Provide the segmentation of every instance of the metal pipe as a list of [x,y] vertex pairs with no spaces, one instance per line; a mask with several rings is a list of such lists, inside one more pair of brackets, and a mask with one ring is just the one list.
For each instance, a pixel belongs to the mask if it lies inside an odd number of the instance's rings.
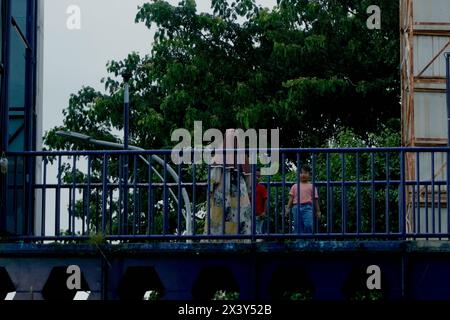
[[129,80],[125,74],[124,77],[124,82],[125,80],[124,89],[124,149],[128,151],[129,141],[129,85],[128,80]]
[[[25,116],[24,123],[25,127],[24,134],[24,140],[25,150],[30,151],[34,149],[36,138],[36,134],[34,128],[34,114],[33,97],[35,92],[34,83],[34,46],[35,42],[34,25],[34,15],[35,9],[33,0],[26,0],[27,14],[25,36],[13,17],[12,19],[13,25],[24,43],[26,47],[25,58],[25,98],[24,102],[25,110]],[[27,158],[25,161],[25,173],[26,177],[25,186],[25,217],[27,225],[27,231],[30,235],[34,233],[34,191],[33,186],[35,182],[35,176],[36,158]]]
[[32,48],[29,42],[14,17],[11,17],[11,24],[16,31],[19,37],[22,41],[27,50],[32,50]]
[[[99,140],[94,139],[86,135],[74,132],[59,131],[55,134],[68,138],[77,140],[82,141],[89,144],[100,145],[106,147],[117,149],[124,149],[124,144],[117,143]],[[188,235],[193,234],[192,225],[191,205],[189,197],[187,191],[183,186],[182,190],[182,194],[183,200],[185,204],[185,210],[186,228]],[[173,170],[174,169],[167,164],[167,171],[172,177],[177,184],[179,180],[178,174]],[[152,153],[151,159],[155,161],[162,166],[164,166],[164,160],[158,156]],[[128,150],[134,151],[147,152],[146,150],[139,147],[133,146],[128,145]],[[156,169],[152,165],[152,170],[156,173],[162,182],[163,178]],[[170,188],[169,191],[174,199],[178,202],[178,200],[175,195]],[[147,165],[150,165],[145,158],[141,154],[140,156]],[[95,154],[98,152],[94,151],[95,152],[87,152],[87,154]],[[135,152],[130,152],[130,154],[138,154]],[[101,155],[109,153],[101,152]],[[155,153],[159,153],[157,150]]]
[[[128,83],[131,77],[129,73],[126,72],[122,75],[124,80],[124,137],[123,142],[124,142],[123,146],[124,150],[128,150],[129,146],[129,83]],[[123,204],[124,215],[123,217],[124,221],[123,225],[124,231],[128,233],[128,165],[129,167],[128,161],[128,157],[129,156],[125,155],[123,161],[123,165],[121,169],[123,170],[123,179],[124,185],[122,189],[124,193],[123,200],[124,206]]]

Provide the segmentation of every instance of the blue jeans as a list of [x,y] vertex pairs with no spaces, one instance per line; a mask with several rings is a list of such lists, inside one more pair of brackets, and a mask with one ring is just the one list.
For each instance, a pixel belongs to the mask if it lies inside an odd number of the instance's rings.
[[256,219],[256,234],[264,234],[265,232],[264,228],[265,226],[265,217],[263,216],[257,216]]
[[307,234],[311,234],[313,230],[313,208],[312,204],[302,204],[300,205],[296,205],[292,208],[293,224],[293,232],[297,234],[301,234],[305,233]]

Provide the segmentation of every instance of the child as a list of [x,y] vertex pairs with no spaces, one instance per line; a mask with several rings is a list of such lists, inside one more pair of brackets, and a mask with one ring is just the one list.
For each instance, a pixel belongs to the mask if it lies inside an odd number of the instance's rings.
[[[300,183],[295,183],[292,187],[289,194],[290,198],[287,207],[287,213],[292,209],[293,221],[293,231],[298,234],[305,233],[312,233],[313,229],[313,205],[315,205],[316,215],[319,219],[321,215],[318,200],[318,193],[316,188],[309,182],[310,178],[310,170],[308,166],[303,166],[300,173]],[[298,184],[300,187],[300,192],[298,195]],[[300,205],[298,202],[300,199]]]
[[263,228],[267,206],[268,192],[265,186],[260,183],[261,179],[261,170],[257,168],[257,174],[256,179],[257,177],[256,192],[256,233],[258,234],[262,234],[263,232]]

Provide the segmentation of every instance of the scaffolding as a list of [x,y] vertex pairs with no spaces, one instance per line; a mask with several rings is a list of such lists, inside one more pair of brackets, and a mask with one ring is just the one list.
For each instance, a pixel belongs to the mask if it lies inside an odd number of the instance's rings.
[[[448,145],[448,120],[446,78],[447,69],[446,64],[446,52],[450,51],[450,0],[400,0],[401,61],[401,72],[402,82],[401,86],[402,104],[402,142],[405,147],[440,147]],[[419,185],[408,188],[408,198],[407,227],[409,232],[417,232],[425,229],[430,225],[435,225],[436,221],[429,221],[429,217],[425,213],[430,205],[434,205],[439,200],[445,209],[439,215],[439,227],[448,230],[447,207],[448,190],[444,187],[434,191],[430,185]],[[406,158],[407,170],[407,180],[415,181],[436,180],[442,181],[447,180],[447,154],[410,153]]]

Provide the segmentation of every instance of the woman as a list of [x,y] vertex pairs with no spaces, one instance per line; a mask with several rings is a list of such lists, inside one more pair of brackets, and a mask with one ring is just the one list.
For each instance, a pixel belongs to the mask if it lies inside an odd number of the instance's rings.
[[[226,161],[224,170],[223,152],[219,151],[213,159],[211,167],[210,180],[209,208],[210,212],[210,218],[206,217],[205,230],[205,234],[218,235],[226,234],[227,235],[251,234],[252,227],[252,213],[250,199],[249,200],[250,173],[248,161],[242,161],[247,159],[243,153],[238,155],[241,160],[237,162],[237,151],[227,153],[225,157]],[[227,129],[224,145],[220,149],[228,150],[232,149],[236,150],[235,137],[235,129]],[[222,224],[225,220],[225,226]]]

